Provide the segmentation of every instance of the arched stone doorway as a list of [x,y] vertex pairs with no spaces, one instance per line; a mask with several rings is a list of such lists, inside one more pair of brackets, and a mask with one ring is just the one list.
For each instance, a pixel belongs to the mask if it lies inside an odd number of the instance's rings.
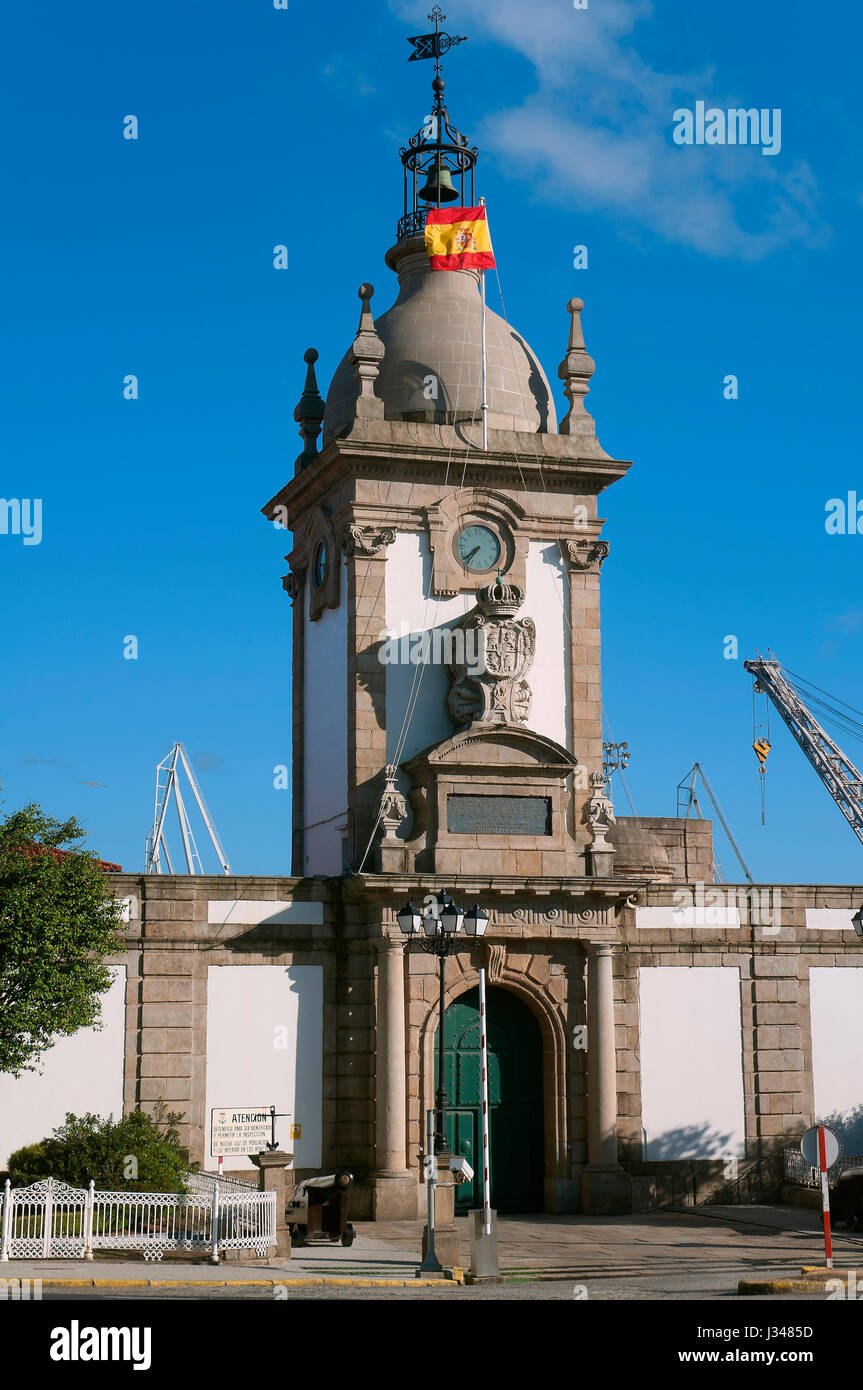
[[[504,988],[490,987],[487,992],[491,1174],[491,1205],[502,1214],[543,1210],[544,1169],[542,1040],[539,1025],[532,1011],[519,997]],[[463,1154],[475,1169],[474,1181],[455,1188],[457,1214],[482,1204],[481,1143],[481,1086],[479,1000],[477,988],[456,999],[446,1010],[446,1084],[448,1096],[448,1140],[452,1152]],[[437,1083],[437,1052],[435,1043],[435,1087]]]

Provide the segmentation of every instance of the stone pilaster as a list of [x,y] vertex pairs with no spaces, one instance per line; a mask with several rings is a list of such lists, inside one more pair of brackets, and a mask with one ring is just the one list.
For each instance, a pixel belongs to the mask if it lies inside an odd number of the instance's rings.
[[403,942],[398,938],[384,937],[378,943],[378,963],[376,1037],[376,1129],[375,1152],[376,1169],[373,1179],[373,1202],[374,1220],[415,1219],[417,1207],[416,1185],[408,1171],[406,1157],[407,1096],[406,1091],[406,1022]]
[[136,1057],[136,1103],[150,1113],[159,1101],[183,1115],[179,1128],[181,1142],[189,1148],[193,1161],[202,1161],[205,1151],[206,1127],[204,1086],[206,1061],[206,965],[194,946],[202,920],[206,918],[206,900],[201,898],[193,876],[144,875],[139,881],[141,910],[140,930],[142,947],[138,1000],[134,1017],[127,1019],[127,1095],[131,1089],[128,1063],[133,1049]]
[[582,1175],[582,1210],[596,1214],[609,1214],[631,1209],[631,1181],[619,1165],[617,1153],[617,1084],[613,962],[614,944],[606,942],[588,944],[588,1165]]
[[[603,760],[600,625],[600,567],[608,552],[608,544],[591,537],[583,539],[566,539],[560,544],[568,574],[570,716],[571,750],[589,773],[601,771]],[[586,781],[573,792],[573,832],[583,846],[588,837],[584,827],[584,815],[591,796],[590,784]]]
[[[385,562],[387,545],[395,536],[392,530],[382,531],[376,536],[363,533],[363,546],[357,543],[358,528],[352,528],[342,541],[346,556],[348,619],[347,643],[348,765],[348,782],[353,831],[349,855],[352,866],[358,867],[374,831],[381,794],[380,774],[387,764],[386,731],[386,667],[379,658],[386,624]],[[367,872],[373,862],[371,849],[365,865]]]
[[765,947],[748,962],[741,965],[744,1093],[748,1154],[761,1157],[797,1138],[814,1119],[814,1106],[808,976],[809,961],[798,951],[780,953]]
[[292,718],[292,825],[291,874],[302,877],[305,871],[304,832],[304,798],[305,748],[304,725],[305,685],[305,603],[306,599],[305,568],[290,571],[283,581],[284,587],[292,601],[292,665],[293,687]]

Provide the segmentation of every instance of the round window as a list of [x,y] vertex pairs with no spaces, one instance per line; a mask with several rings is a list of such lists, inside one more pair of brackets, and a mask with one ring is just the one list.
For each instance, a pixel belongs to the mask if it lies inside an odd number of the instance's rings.
[[316,589],[321,587],[324,581],[326,575],[328,562],[328,555],[327,546],[324,541],[319,541],[315,549],[312,570],[312,580],[313,584]]

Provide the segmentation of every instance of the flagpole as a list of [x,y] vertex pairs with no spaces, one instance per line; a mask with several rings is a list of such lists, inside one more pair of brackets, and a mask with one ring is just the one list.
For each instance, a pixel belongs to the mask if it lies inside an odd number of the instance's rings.
[[[482,307],[481,330],[481,373],[482,395],[481,413],[482,423],[482,450],[487,453],[488,446],[487,415],[488,411],[487,392],[486,319],[485,269],[480,271],[481,279],[481,301]],[[479,197],[479,206],[485,206],[485,198]]]

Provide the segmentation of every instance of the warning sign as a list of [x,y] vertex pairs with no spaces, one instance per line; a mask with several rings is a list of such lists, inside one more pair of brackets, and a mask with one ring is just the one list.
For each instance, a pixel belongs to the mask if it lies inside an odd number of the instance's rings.
[[265,1149],[271,1138],[272,1119],[268,1107],[235,1108],[212,1108],[211,1113],[211,1153],[215,1156],[247,1155],[256,1154]]

